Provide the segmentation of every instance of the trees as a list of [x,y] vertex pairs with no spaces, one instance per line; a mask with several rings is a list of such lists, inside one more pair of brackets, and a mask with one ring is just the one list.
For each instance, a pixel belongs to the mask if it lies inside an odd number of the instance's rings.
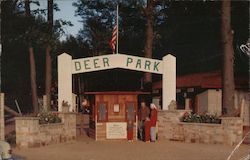
[[[30,41],[27,42],[28,46],[29,55],[30,65],[30,71],[31,87],[32,100],[32,104],[33,112],[36,113],[37,113],[39,109],[38,106],[38,100],[37,91],[36,74],[36,67],[35,63],[34,50],[32,45]],[[25,13],[27,14],[25,14],[28,19],[31,19],[30,8],[30,2],[29,0],[25,0]]]
[[[102,1],[92,1],[80,0],[73,4],[77,7],[76,14],[82,17],[83,27],[77,38],[70,37],[64,42],[58,42],[58,37],[63,33],[61,27],[65,22],[55,20],[52,34],[47,20],[41,16],[40,11],[31,10],[31,18],[27,18],[25,15],[24,1],[8,0],[10,1],[2,1],[2,34],[3,45],[2,64],[3,73],[2,76],[2,87],[4,92],[19,96],[21,106],[30,106],[30,82],[29,51],[27,46],[27,42],[31,42],[36,62],[38,96],[43,95],[45,90],[44,70],[46,49],[50,43],[51,47],[50,54],[53,66],[56,62],[52,60],[55,58],[55,47],[59,46],[61,49],[58,53],[66,51],[73,54],[74,58],[93,56],[106,53],[111,53],[108,43],[111,37],[113,25],[115,18],[115,10],[117,2],[119,2],[119,52],[139,56],[143,56],[145,52],[146,36],[146,30],[147,18],[143,12],[143,8],[146,4],[146,0],[132,0],[114,1],[110,0]],[[221,1],[202,1],[196,2],[172,1],[154,0],[153,29],[152,57],[160,59],[167,53],[174,54],[177,58],[177,74],[185,74],[193,72],[200,72],[221,69],[222,58],[221,39]],[[140,79],[144,74],[140,72],[133,72],[117,70],[110,70],[112,71],[93,73],[98,77],[83,75],[89,78],[90,89],[119,89],[124,90],[129,89],[140,90]],[[249,2],[232,2],[232,27],[235,31],[234,38],[234,46],[243,42],[248,38],[248,7]],[[247,65],[242,65],[241,61],[237,63],[237,52],[236,57],[235,69],[239,71],[245,70]],[[28,97],[28,102],[21,103],[22,96]],[[161,76],[152,76],[153,81],[160,80]],[[244,59],[244,64],[248,64],[246,57],[239,57]],[[100,85],[98,78],[106,81]],[[30,0],[30,4],[36,2]],[[242,67],[237,67],[238,63]],[[56,70],[57,67],[51,67]]]
[[[42,96],[44,93],[45,84],[44,75],[44,68],[45,60],[45,55],[47,44],[51,44],[54,48],[58,42],[59,36],[61,36],[64,32],[62,28],[63,25],[71,25],[71,23],[60,19],[55,21],[53,28],[53,30],[49,30],[49,26],[44,17],[45,11],[40,9],[34,10],[30,10],[30,3],[34,3],[38,4],[40,2],[28,0],[22,1],[11,0],[1,2],[1,7],[4,11],[2,15],[2,24],[3,50],[2,58],[3,56],[3,90],[6,94],[8,101],[6,103],[12,105],[15,99],[17,99],[21,107],[23,112],[38,112],[37,101],[37,96]],[[58,6],[54,5],[54,9]]]
[[87,42],[92,51],[92,56],[103,54],[103,53],[111,51],[108,44],[110,37],[111,39],[111,34],[113,26],[114,19],[115,17],[115,12],[114,14],[116,3],[118,2],[109,0],[107,1],[88,1],[80,0],[76,3],[73,3],[74,6],[77,7],[76,11],[76,15],[78,15],[82,17],[83,24],[83,28],[80,30],[79,34],[83,39],[83,40]]
[[235,87],[234,82],[234,59],[233,38],[233,31],[231,28],[231,1],[229,0],[223,0],[222,3],[222,23],[221,27],[222,35],[223,58],[223,80],[222,85],[223,83],[222,96],[222,105],[225,110],[226,114],[232,116],[234,112],[234,91]]
[[[47,42],[46,52],[46,56],[45,71],[45,93],[47,98],[47,102],[46,105],[48,106],[45,106],[47,110],[50,110],[51,96],[51,92],[52,74],[52,62],[51,53],[51,49],[50,40],[48,44]],[[48,11],[47,18],[48,24],[49,34],[52,38],[53,32],[53,0],[49,0],[47,1],[48,5]]]
[[[146,58],[152,58],[153,46],[154,33],[153,28],[154,21],[153,18],[155,1],[153,0],[147,0],[147,4],[143,11],[146,18],[146,37],[144,47],[144,53]],[[149,84],[149,88],[146,89],[152,90],[152,85],[151,87],[152,79],[152,74],[150,73],[144,73],[144,82],[145,84]]]

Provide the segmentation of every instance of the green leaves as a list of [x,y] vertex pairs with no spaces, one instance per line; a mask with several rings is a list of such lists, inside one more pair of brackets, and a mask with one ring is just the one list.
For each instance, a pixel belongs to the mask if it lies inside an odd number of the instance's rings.
[[37,117],[39,117],[39,124],[43,124],[56,123],[61,123],[61,121],[62,121],[60,117],[59,117],[57,112],[42,112],[38,114]]
[[221,119],[218,119],[220,118],[216,115],[210,114],[200,114],[202,115],[193,113],[190,114],[186,112],[181,118],[182,123],[183,122],[198,123],[214,123],[219,124],[221,123]]

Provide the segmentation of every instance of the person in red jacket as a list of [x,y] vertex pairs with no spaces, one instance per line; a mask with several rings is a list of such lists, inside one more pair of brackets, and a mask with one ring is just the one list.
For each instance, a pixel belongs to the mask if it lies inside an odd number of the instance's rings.
[[144,141],[146,142],[150,142],[150,133],[151,123],[149,117],[146,117],[144,124]]
[[127,124],[127,136],[128,142],[133,142],[133,129],[134,125],[132,120],[129,120]]
[[151,103],[150,106],[151,110],[150,117],[151,126],[150,131],[151,142],[155,142],[156,140],[156,129],[157,115],[157,106],[156,108],[155,104]]

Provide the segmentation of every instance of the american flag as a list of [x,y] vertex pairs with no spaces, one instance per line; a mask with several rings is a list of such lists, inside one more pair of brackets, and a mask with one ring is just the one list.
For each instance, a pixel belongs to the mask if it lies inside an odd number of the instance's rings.
[[115,53],[116,45],[117,41],[117,37],[118,31],[117,25],[115,25],[113,29],[112,38],[109,43],[109,44],[111,48],[113,53]]

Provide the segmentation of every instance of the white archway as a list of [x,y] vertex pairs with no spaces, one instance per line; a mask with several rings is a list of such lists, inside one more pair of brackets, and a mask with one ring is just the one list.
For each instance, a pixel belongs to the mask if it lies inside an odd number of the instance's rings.
[[72,74],[76,74],[81,73],[90,72],[109,69],[118,68],[148,72],[158,74],[162,74],[163,78],[162,79],[163,86],[162,90],[162,94],[163,110],[168,110],[168,106],[172,100],[176,100],[176,58],[170,54],[163,57],[163,60],[152,59],[141,57],[129,55],[121,54],[114,54],[85,58],[78,59],[74,59],[69,55],[65,53],[58,56],[58,110],[62,112],[62,102],[67,101],[70,106],[70,111],[72,111]]

